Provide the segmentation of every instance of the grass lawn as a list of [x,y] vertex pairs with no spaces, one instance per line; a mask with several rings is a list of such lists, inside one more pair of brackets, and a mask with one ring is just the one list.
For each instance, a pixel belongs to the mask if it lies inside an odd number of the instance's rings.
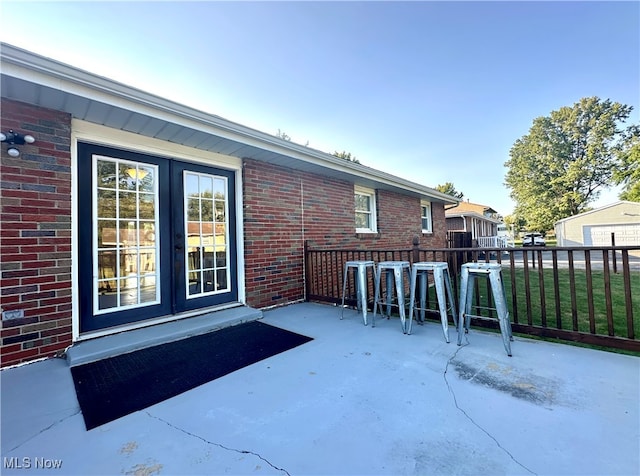
[[[572,304],[570,274],[568,269],[559,269],[557,282],[559,299],[556,300],[553,269],[543,269],[544,307],[546,311],[546,327],[590,333],[593,326],[596,334],[609,335],[609,328],[607,314],[604,271],[592,271],[593,324],[590,320],[586,270],[574,270],[575,292],[575,309]],[[512,270],[505,267],[503,274],[506,296],[512,322],[543,326],[543,302],[540,289],[540,275],[538,269],[529,269],[529,296],[530,308],[527,304],[527,294],[524,269],[518,268]],[[613,320],[613,335],[620,337],[628,337],[624,283],[622,274],[610,274],[610,279],[612,316]],[[640,338],[640,273],[631,272],[631,291],[635,338]],[[517,310],[513,308],[513,296],[511,276],[515,272],[515,286]],[[479,285],[481,300],[487,296],[487,288],[481,281]],[[477,314],[488,315],[486,310]]]

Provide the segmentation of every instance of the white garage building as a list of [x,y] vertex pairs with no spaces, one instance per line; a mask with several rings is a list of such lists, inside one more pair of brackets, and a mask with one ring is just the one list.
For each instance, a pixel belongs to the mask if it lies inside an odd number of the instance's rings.
[[612,204],[566,218],[555,223],[555,228],[558,246],[612,246],[612,233],[615,235],[615,246],[640,246],[640,202],[619,201]]

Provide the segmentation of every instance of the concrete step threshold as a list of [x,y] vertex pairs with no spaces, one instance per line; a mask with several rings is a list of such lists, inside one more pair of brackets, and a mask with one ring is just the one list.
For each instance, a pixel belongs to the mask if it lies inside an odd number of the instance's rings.
[[167,343],[193,336],[211,332],[235,325],[260,319],[264,316],[262,311],[243,305],[210,312],[196,316],[183,318],[178,320],[122,332],[75,343],[67,349],[66,358],[70,367],[76,366],[153,346]]

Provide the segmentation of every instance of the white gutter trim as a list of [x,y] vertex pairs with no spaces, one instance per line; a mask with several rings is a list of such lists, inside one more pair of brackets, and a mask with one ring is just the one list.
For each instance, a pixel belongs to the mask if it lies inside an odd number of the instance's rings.
[[436,190],[373,168],[347,161],[324,152],[284,140],[277,137],[180,104],[103,77],[5,43],[0,43],[0,57],[2,64],[2,74],[33,82],[37,79],[41,85],[143,114],[180,125],[293,158],[298,160],[349,174],[367,180],[372,180],[446,203],[460,203],[452,197]]

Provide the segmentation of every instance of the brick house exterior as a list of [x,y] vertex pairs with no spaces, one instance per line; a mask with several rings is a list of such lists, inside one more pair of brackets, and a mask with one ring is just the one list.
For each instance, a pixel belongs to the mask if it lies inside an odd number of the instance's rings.
[[1,286],[1,304],[3,310],[22,309],[25,317],[2,321],[2,364],[8,365],[53,354],[71,345],[71,198],[70,115],[14,101],[2,99],[0,118],[3,130],[11,129],[32,131],[39,138],[35,144],[22,147],[21,156],[17,158],[9,157],[3,149],[0,171],[1,196],[0,260],[2,269]]
[[[34,136],[36,143],[20,145],[20,157],[9,157],[6,145],[2,145],[0,168],[2,346],[0,363],[3,367],[63,353],[70,345],[83,340],[234,305],[260,309],[299,301],[305,298],[303,253],[305,242],[315,247],[372,249],[409,248],[414,237],[421,236],[421,246],[444,247],[446,243],[445,205],[456,202],[432,189],[207,115],[4,44],[0,128]],[[133,278],[96,276],[106,270],[101,260],[106,233],[95,224],[108,222],[96,212],[97,194],[110,191],[96,176],[96,160],[109,165],[110,156],[139,168],[147,167],[158,182],[167,178],[156,190],[156,221],[148,220],[159,236],[151,241],[164,271],[174,266],[173,248],[181,249],[179,225],[185,223],[170,217],[176,201],[164,202],[163,187],[186,187],[169,176],[176,167],[191,177],[216,178],[229,186],[221,196],[228,207],[212,229],[228,230],[227,241],[217,253],[213,272],[223,272],[219,289],[234,288],[231,294],[202,292],[203,302],[177,299],[145,319],[93,328],[84,327],[87,320],[111,317],[101,306],[115,293],[97,290],[98,283],[118,282],[118,296],[124,295],[125,283],[139,293],[132,310],[119,300],[113,311],[118,316],[147,312],[140,289],[145,278],[174,294],[179,287],[173,281],[165,288],[168,272],[144,276],[138,269]],[[355,232],[354,189],[360,185],[374,191],[377,229],[370,233]],[[424,233],[420,207],[429,202],[431,229]],[[140,212],[128,221],[138,227],[143,223]],[[175,237],[164,233],[166,226],[176,227]],[[122,262],[112,270],[124,269],[124,253],[116,258]],[[136,179],[136,190],[142,190],[141,179]],[[197,276],[208,276],[204,265]],[[142,246],[131,248],[140,255]],[[87,296],[87,281],[93,295]],[[119,198],[129,192],[122,188]]]

